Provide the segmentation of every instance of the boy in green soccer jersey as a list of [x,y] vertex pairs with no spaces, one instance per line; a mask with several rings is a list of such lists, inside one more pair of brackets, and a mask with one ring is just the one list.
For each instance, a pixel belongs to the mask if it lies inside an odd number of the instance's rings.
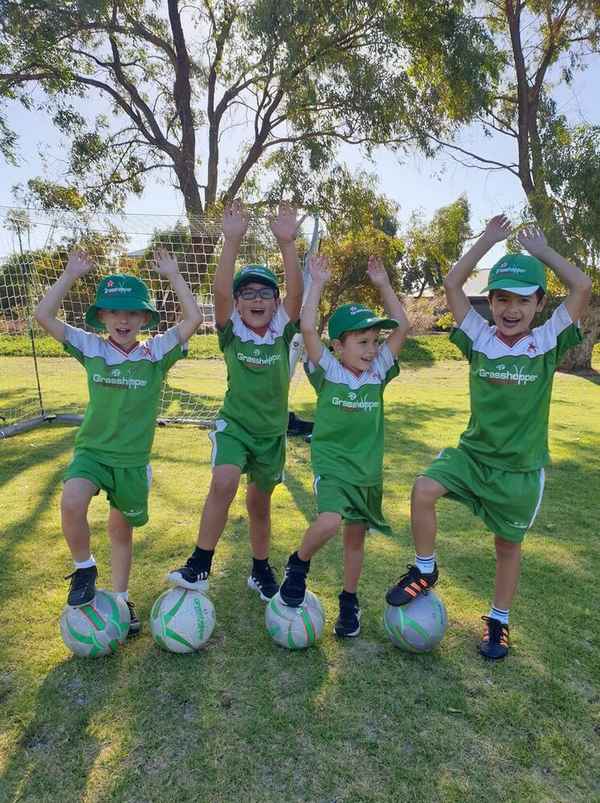
[[[411,523],[417,561],[386,595],[387,602],[397,606],[406,604],[437,582],[438,571],[434,553],[437,499],[444,495],[468,505],[495,535],[496,576],[493,602],[478,651],[488,659],[503,659],[509,651],[509,608],[517,588],[523,537],[533,523],[541,503],[544,485],[544,466],[548,461],[548,419],[553,376],[567,350],[582,341],[576,322],[588,304],[591,292],[591,279],[549,247],[542,232],[534,228],[521,231],[516,238],[531,255],[508,254],[492,267],[487,288],[494,326],[490,326],[472,307],[462,288],[479,261],[496,244],[510,234],[510,223],[502,214],[492,219],[480,239],[455,265],[444,282],[448,303],[458,325],[450,337],[470,362],[471,418],[457,448],[445,448],[413,485],[411,509]],[[569,289],[569,295],[544,325],[531,329],[534,316],[545,305],[545,263]]]
[[94,600],[97,573],[96,562],[90,551],[90,533],[86,515],[91,499],[102,490],[106,491],[110,505],[108,532],[111,542],[112,589],[127,602],[131,613],[130,634],[138,633],[140,625],[134,606],[128,598],[128,583],[131,565],[133,528],[145,524],[148,519],[148,497],[151,474],[149,460],[162,384],[169,367],[187,354],[187,342],[203,319],[191,292],[178,270],[177,261],[162,248],[156,254],[156,270],[169,281],[181,304],[184,316],[178,325],[143,342],[136,340],[141,329],[156,328],[160,317],[151,302],[146,285],[136,277],[124,274],[106,276],[98,285],[95,302],[85,314],[88,327],[109,333],[107,338],[71,326],[56,318],[60,304],[74,283],[93,269],[93,263],[83,251],[72,252],[63,273],[38,305],[35,316],[42,327],[86,368],[88,379],[89,403],[76,437],[74,456],[66,472],[61,504],[63,531],[75,563],[67,602],[76,608]]
[[282,254],[286,284],[286,297],[280,302],[276,276],[264,265],[248,265],[234,275],[235,260],[248,225],[248,216],[242,204],[236,201],[224,212],[223,225],[224,243],[214,282],[215,317],[220,347],[227,367],[227,391],[210,438],[212,445],[212,480],[201,518],[195,550],[184,566],[168,574],[168,580],[179,587],[202,590],[207,589],[214,551],[226,524],[229,508],[236,494],[242,473],[248,474],[246,498],[253,563],[247,583],[265,602],[278,591],[278,583],[269,562],[271,496],[277,484],[282,481],[285,458],[285,438],[288,419],[289,351],[291,340],[298,330],[297,323],[302,299],[303,285],[296,252],[295,239],[299,226],[295,208],[283,202],[271,226]]
[[[338,308],[329,320],[328,332],[337,360],[321,342],[316,329],[317,309],[322,290],[330,276],[325,257],[314,257],[310,264],[312,283],[301,314],[301,327],[308,358],[306,372],[318,396],[311,446],[311,455],[318,516],[306,532],[299,548],[289,558],[280,592],[283,603],[289,606],[301,606],[306,592],[306,579],[312,557],[336,533],[343,520],[344,566],[344,585],[339,597],[340,613],[334,628],[335,634],[341,637],[356,637],[360,631],[360,611],[357,590],[363,564],[365,535],[368,527],[386,533],[391,532],[381,511],[384,432],[383,407],[383,392],[389,381],[398,375],[397,355],[406,337],[410,325],[380,260],[370,256],[368,264],[368,277],[379,290],[388,318],[380,318],[361,304],[346,304]],[[392,330],[383,344],[378,344],[381,329]]]

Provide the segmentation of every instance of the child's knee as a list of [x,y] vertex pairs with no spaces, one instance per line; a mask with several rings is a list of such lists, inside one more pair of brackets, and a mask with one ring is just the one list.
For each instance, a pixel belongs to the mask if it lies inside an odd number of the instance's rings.
[[495,538],[495,547],[497,555],[503,557],[515,557],[521,552],[521,542],[516,542],[510,541],[500,536],[496,535]]
[[239,475],[225,474],[213,474],[211,485],[211,492],[217,499],[225,504],[230,504],[236,496],[239,483]]
[[341,517],[339,514],[326,512],[319,515],[315,523],[323,534],[324,535],[331,536],[336,533],[341,523]]
[[429,506],[435,503],[440,495],[440,484],[426,476],[418,476],[414,483],[412,491],[412,504],[418,506]]

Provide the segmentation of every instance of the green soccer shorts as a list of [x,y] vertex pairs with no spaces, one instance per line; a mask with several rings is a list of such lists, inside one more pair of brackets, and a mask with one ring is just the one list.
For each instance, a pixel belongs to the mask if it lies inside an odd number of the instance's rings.
[[543,497],[545,474],[543,468],[527,472],[506,471],[480,463],[471,457],[463,448],[445,448],[422,474],[440,483],[448,490],[448,498],[455,499],[468,506],[475,515],[479,516],[493,533],[509,541],[519,543],[532,525],[539,510]]
[[314,481],[313,488],[316,497],[318,513],[338,513],[346,523],[364,523],[367,527],[378,531],[386,535],[392,535],[392,531],[382,512],[382,498],[383,488],[382,483],[372,486],[356,486],[331,476],[317,476]]
[[211,463],[213,467],[224,465],[234,465],[239,467],[242,474],[247,474],[249,482],[254,482],[264,493],[271,493],[277,484],[283,482],[286,451],[286,436],[259,437],[253,435],[234,423],[219,418],[215,423],[215,429],[208,435],[212,445]]
[[120,511],[132,528],[142,526],[148,522],[148,499],[152,475],[150,466],[119,468],[102,464],[94,453],[84,450],[77,450],[64,475],[63,482],[75,478],[84,478],[93,483],[100,490],[105,490],[110,505]]

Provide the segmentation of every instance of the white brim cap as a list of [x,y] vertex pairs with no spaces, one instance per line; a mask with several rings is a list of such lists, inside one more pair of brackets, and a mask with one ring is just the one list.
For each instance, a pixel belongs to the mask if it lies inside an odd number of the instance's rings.
[[501,291],[514,293],[519,295],[526,296],[532,295],[534,293],[539,289],[539,285],[529,285],[525,286],[513,287],[508,287],[496,288],[495,291],[497,292]]

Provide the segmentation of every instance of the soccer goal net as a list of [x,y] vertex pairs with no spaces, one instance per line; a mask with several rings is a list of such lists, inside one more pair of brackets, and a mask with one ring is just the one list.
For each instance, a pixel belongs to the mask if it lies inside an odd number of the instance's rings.
[[[176,256],[181,273],[193,291],[203,315],[203,324],[190,342],[189,360],[179,361],[169,373],[162,392],[159,421],[208,425],[214,420],[226,388],[226,370],[219,353],[215,329],[212,285],[222,243],[220,219],[204,218],[191,224],[171,216],[130,215],[84,221],[72,215],[51,215],[34,210],[0,208],[4,227],[4,255],[0,261],[0,437],[6,437],[53,419],[79,423],[87,400],[85,372],[64,350],[37,325],[32,314],[37,303],[64,270],[70,249],[83,248],[92,258],[97,268],[75,284],[63,302],[60,317],[71,325],[85,328],[84,315],[95,296],[96,285],[103,275],[120,272],[136,275],[147,283],[160,315],[160,332],[177,323],[179,305],[169,285],[152,267],[155,249],[164,247]],[[257,262],[268,265],[284,282],[281,256],[265,217],[254,217],[240,251],[238,266]],[[300,268],[305,270],[308,255],[317,250],[319,235],[318,219],[306,221],[299,239]],[[301,357],[302,341],[297,337],[290,356],[292,369]]]

